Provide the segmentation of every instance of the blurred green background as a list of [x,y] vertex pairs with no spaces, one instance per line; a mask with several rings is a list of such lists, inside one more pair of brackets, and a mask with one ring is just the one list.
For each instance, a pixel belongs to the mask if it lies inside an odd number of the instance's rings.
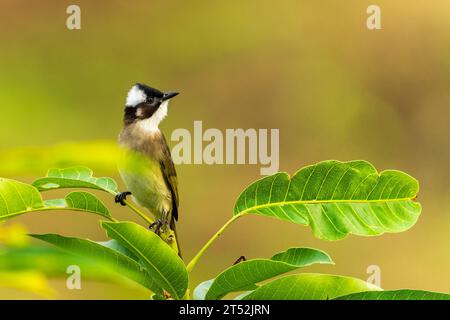
[[[308,246],[323,249],[333,257],[337,265],[306,268],[310,271],[342,274],[367,279],[366,268],[370,265],[381,266],[381,286],[387,289],[404,288],[450,291],[450,125],[450,4],[447,0],[415,1],[376,0],[382,11],[382,30],[369,31],[366,27],[366,9],[373,1],[356,0],[340,1],[264,1],[35,1],[3,0],[0,4],[0,175],[30,182],[48,169],[34,158],[35,150],[67,142],[115,140],[120,129],[126,92],[134,82],[143,82],[165,90],[179,90],[182,94],[171,103],[169,116],[161,126],[167,137],[176,128],[192,128],[194,120],[202,120],[204,128],[280,128],[280,170],[292,173],[303,166],[326,159],[367,159],[380,170],[393,168],[406,171],[421,182],[419,200],[423,206],[422,215],[415,227],[405,233],[369,238],[350,236],[338,242],[325,242],[315,239],[308,228],[262,217],[247,216],[232,226],[204,257],[193,274],[193,282],[211,278],[243,254],[248,258],[266,257],[292,246]],[[177,167],[181,201],[179,231],[185,257],[189,259],[231,215],[235,199],[244,187],[259,177],[259,166],[237,165],[181,165]],[[106,239],[94,215],[39,213],[14,219],[34,233],[58,233],[100,240]],[[82,290],[66,290],[65,281],[55,280],[53,284],[60,298],[91,299],[148,298],[146,292],[137,288],[89,281],[82,281]],[[77,3],[81,8],[81,30],[66,30],[66,7]],[[105,198],[115,217],[136,220],[127,210]],[[34,298],[38,296],[10,289],[0,289],[0,298]],[[85,150],[99,161],[112,162],[107,149],[96,152]],[[99,166],[97,174],[115,174]],[[50,152],[44,162],[52,162],[54,156]]]

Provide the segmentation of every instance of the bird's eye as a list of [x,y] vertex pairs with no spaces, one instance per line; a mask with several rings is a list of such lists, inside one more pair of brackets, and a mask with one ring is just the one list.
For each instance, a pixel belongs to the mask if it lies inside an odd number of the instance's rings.
[[147,100],[147,102],[151,104],[152,102],[153,104],[154,100],[152,97],[148,97]]

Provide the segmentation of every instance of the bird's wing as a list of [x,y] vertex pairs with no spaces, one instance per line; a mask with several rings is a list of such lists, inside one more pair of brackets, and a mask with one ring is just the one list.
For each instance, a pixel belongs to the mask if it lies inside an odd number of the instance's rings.
[[164,141],[162,150],[163,154],[163,158],[164,160],[160,160],[160,168],[166,184],[171,193],[172,197],[172,216],[177,222],[178,218],[179,197],[178,190],[178,182],[175,167],[171,155],[170,150],[164,136],[161,137]]

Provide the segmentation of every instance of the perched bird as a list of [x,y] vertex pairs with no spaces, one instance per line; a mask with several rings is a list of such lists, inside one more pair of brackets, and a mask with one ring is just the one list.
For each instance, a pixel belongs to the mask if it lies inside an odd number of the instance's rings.
[[160,122],[167,116],[169,100],[177,95],[177,92],[162,92],[146,85],[138,83],[129,90],[126,100],[123,123],[124,126],[119,136],[119,144],[123,152],[123,156],[119,162],[119,171],[128,191],[116,195],[116,202],[125,205],[124,201],[128,195],[132,195],[135,202],[141,206],[146,208],[154,215],[155,221],[150,227],[157,235],[168,234],[171,229],[176,240],[177,249],[181,257],[177,236],[175,224],[178,219],[178,213],[179,199],[177,186],[178,182],[175,168],[167,142],[159,127]]

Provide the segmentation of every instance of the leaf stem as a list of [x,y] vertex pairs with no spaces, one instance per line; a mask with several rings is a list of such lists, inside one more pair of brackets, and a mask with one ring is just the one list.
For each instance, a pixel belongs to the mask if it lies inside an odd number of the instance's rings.
[[88,213],[92,213],[107,219],[113,222],[117,222],[118,221],[111,216],[108,217],[93,211],[88,211],[83,209],[77,208],[66,207],[58,206],[44,206],[23,211],[11,213],[9,214],[0,216],[0,221],[2,221],[10,218],[28,213],[40,212],[51,211],[55,211],[59,210],[66,211],[71,211]]
[[206,251],[222,234],[231,224],[243,215],[242,212],[241,214],[235,215],[222,226],[210,239],[200,250],[188,264],[187,267],[187,271],[190,273],[193,269],[197,263],[198,261]]
[[191,297],[190,293],[190,289],[188,288],[185,293],[184,298],[183,296],[183,300],[192,300]]
[[136,213],[150,225],[154,223],[155,222],[146,215],[142,212],[136,207],[127,200],[124,200],[124,203],[132,210]]

